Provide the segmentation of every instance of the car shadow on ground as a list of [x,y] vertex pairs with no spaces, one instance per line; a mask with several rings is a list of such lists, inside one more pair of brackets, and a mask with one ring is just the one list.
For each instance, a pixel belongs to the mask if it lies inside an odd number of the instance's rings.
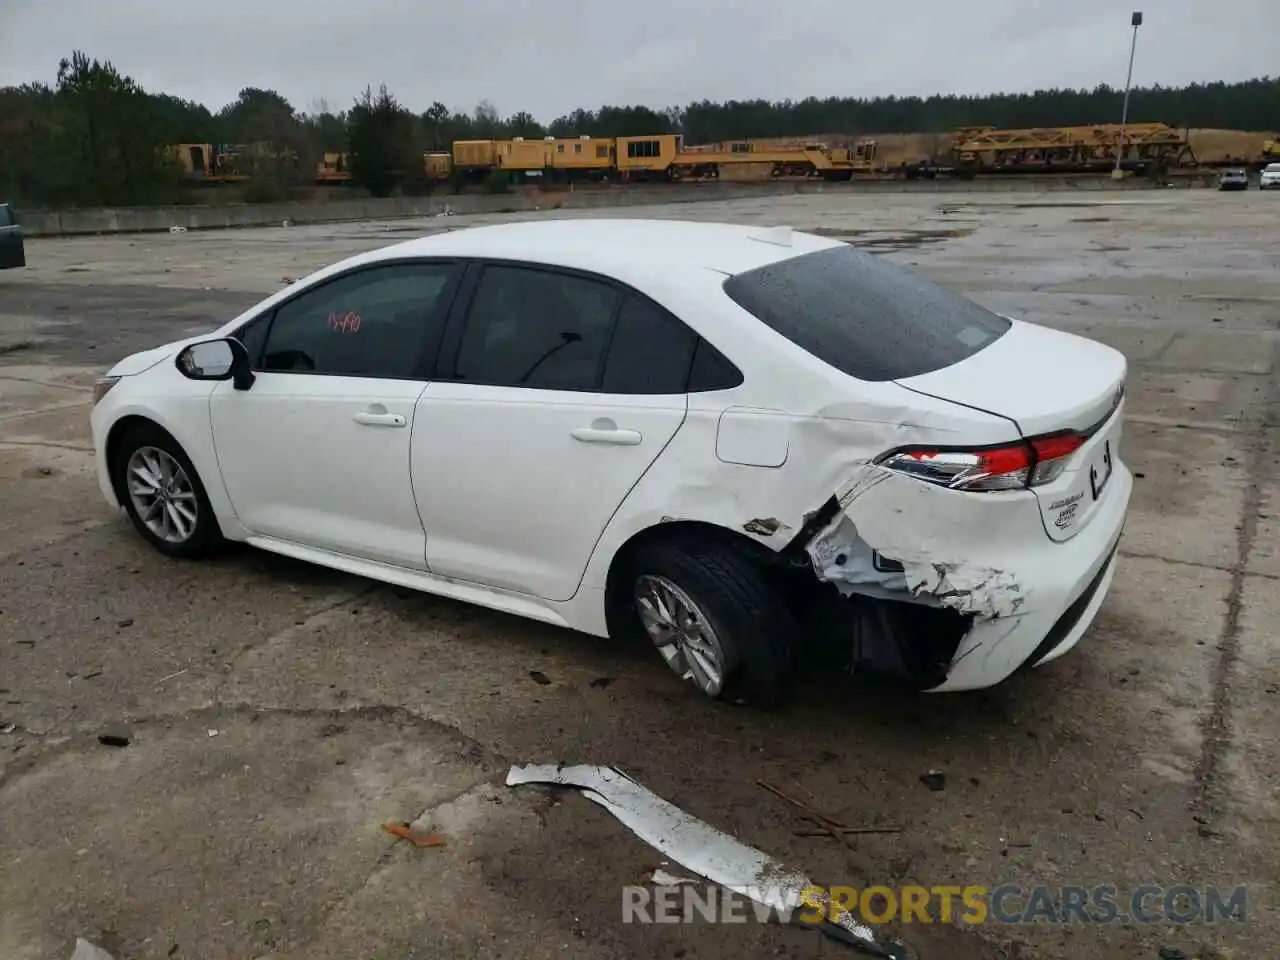
[[[644,639],[606,639],[544,624],[459,601],[369,581],[301,561],[235,544],[212,562],[234,574],[256,580],[261,589],[328,586],[368,590],[368,595],[351,602],[353,621],[363,617],[379,621],[372,630],[352,622],[352,640],[368,655],[385,642],[385,659],[371,658],[404,677],[407,663],[432,650],[431,668],[438,682],[449,660],[437,655],[448,651],[461,659],[460,668],[486,661],[502,674],[502,680],[522,679],[554,699],[554,688],[579,687],[615,696],[623,689],[698,723],[699,733],[731,734],[790,744],[798,730],[854,730],[865,747],[892,746],[907,738],[922,755],[941,743],[1008,736],[1011,727],[1055,714],[1077,685],[1070,659],[1021,675],[991,689],[940,694],[915,691],[878,675],[852,675],[830,659],[812,659],[800,670],[793,701],[773,711],[710,701],[670,672]],[[678,739],[680,727],[674,723],[668,736]],[[343,641],[335,635],[329,648]]]

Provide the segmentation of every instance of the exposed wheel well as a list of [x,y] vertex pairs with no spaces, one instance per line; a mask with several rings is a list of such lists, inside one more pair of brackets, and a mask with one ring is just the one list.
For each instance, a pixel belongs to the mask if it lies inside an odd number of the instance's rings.
[[787,548],[777,551],[731,528],[695,521],[676,521],[652,526],[633,535],[615,554],[606,579],[606,620],[610,636],[617,638],[635,636],[640,627],[629,596],[627,571],[637,551],[660,540],[701,546],[718,545],[756,563],[770,586],[774,587],[802,632],[796,648],[816,657],[814,661],[844,669],[865,669],[916,689],[927,689],[944,681],[957,648],[972,624],[973,616],[904,599],[892,600],[866,596],[845,597],[834,585],[815,577],[803,548],[799,548],[839,508],[834,498],[812,516]]
[[605,598],[607,625],[611,635],[618,636],[622,625],[621,617],[625,617],[630,609],[630,600],[626,593],[627,573],[634,558],[640,549],[656,542],[678,543],[703,545],[716,544],[757,562],[765,568],[784,563],[781,555],[746,535],[711,523],[681,520],[658,524],[637,532],[620,547],[613,557],[606,578]]

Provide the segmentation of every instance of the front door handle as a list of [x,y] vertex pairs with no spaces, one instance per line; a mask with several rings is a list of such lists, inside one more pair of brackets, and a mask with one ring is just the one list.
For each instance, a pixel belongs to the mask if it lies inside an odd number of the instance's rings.
[[639,445],[642,441],[642,435],[637,431],[625,429],[619,429],[612,419],[604,418],[598,418],[592,422],[591,427],[583,427],[575,429],[571,432],[571,436],[578,441],[590,443],[602,443],[620,445]]
[[380,405],[376,405],[368,410],[356,414],[353,419],[357,424],[369,426],[392,427],[405,427],[408,420],[402,415],[389,413]]

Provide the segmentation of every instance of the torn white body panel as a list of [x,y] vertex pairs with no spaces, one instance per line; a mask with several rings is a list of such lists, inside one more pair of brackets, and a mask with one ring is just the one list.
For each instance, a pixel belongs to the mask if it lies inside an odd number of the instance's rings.
[[[685,868],[733,892],[778,911],[780,915],[788,917],[803,906],[812,905],[816,887],[802,872],[789,868],[776,859],[703,822],[645,788],[616,768],[590,765],[513,764],[505,780],[508,786],[536,783],[579,787],[587,798],[605,808],[637,836]],[[856,944],[860,942],[867,951],[886,957],[903,956],[900,944],[882,943],[870,926],[859,922],[849,912],[840,910],[833,923]]]
[[807,549],[819,578],[836,584],[843,593],[853,593],[948,607],[962,614],[972,614],[981,620],[1013,616],[1024,602],[1021,587],[1011,573],[973,563],[961,558],[958,551],[941,549],[936,552],[908,546],[893,539],[881,541],[886,546],[874,548],[861,534],[847,512],[841,512],[808,544]]
[[947,679],[934,691],[986,688],[1008,677],[1052,635],[1058,637],[1051,652],[1057,657],[1078,639],[1093,617],[1110,582],[1114,546],[1122,529],[1132,485],[1131,474],[1118,463],[1112,489],[1096,503],[1090,523],[1068,542],[1055,544],[1044,533],[1038,498],[1029,489],[976,494],[937,487],[866,462],[855,468],[836,492],[841,511],[805,546],[818,579],[833,583],[842,593],[944,607],[971,618],[973,623],[958,644]]
[[851,402],[844,387],[823,382],[832,371],[805,371],[803,383],[814,399],[799,403],[797,394],[784,388],[783,373],[771,374],[771,391],[779,390],[778,402],[759,409],[790,410],[789,414],[755,412],[749,418],[768,423],[767,437],[734,435],[732,458],[752,463],[727,462],[716,454],[726,400],[713,394],[690,394],[684,422],[664,450],[655,469],[646,471],[613,517],[594,550],[577,596],[564,607],[564,619],[588,632],[607,635],[603,597],[611,564],[630,539],[656,526],[674,522],[709,524],[747,535],[772,550],[783,550],[805,523],[806,519],[877,453],[908,442],[958,443],[964,441],[989,444],[1017,439],[1017,427],[1009,420],[913,393],[891,383],[861,384],[862,397]]
[[679,809],[614,768],[589,765],[562,766],[535,764],[511,767],[505,783],[510,786],[539,782],[580,788],[589,799],[601,805],[637,835],[667,857],[691,871],[743,896],[767,896],[763,903],[785,914],[801,906],[801,892],[811,883],[803,874],[787,870],[778,861]]

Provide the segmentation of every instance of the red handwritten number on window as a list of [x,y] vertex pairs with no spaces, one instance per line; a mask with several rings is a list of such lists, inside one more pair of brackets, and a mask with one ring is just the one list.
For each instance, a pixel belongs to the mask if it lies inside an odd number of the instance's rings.
[[358,313],[352,312],[341,313],[331,312],[328,320],[330,329],[338,333],[353,334],[358,332],[362,322],[362,318]]

